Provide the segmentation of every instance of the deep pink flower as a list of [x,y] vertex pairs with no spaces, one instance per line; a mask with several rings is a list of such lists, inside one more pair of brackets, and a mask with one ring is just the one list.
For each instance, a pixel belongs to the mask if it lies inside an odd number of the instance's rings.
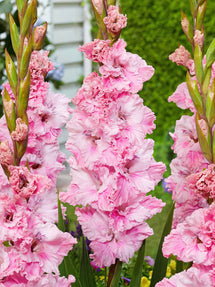
[[3,166],[8,166],[12,164],[13,164],[14,159],[13,158],[13,154],[11,149],[7,140],[6,140],[0,143],[0,164],[5,165]]
[[202,171],[195,174],[191,174],[187,179],[187,183],[188,183],[190,188],[195,192],[200,194],[207,199],[214,199],[215,197],[215,175],[214,164],[210,164],[207,169],[205,169]]
[[126,27],[127,23],[127,16],[120,13],[119,12],[119,8],[116,6],[110,5],[108,9],[108,16],[104,17],[103,21],[105,24],[108,30],[114,34],[118,34],[121,30],[122,28]]
[[94,41],[87,43],[82,46],[79,47],[79,51],[83,52],[85,53],[85,57],[95,62],[99,62],[102,63],[105,61],[110,49],[110,45],[109,47],[111,41],[110,40],[106,40],[94,39]]
[[37,193],[41,193],[45,191],[46,190],[50,189],[51,185],[51,181],[46,177],[41,175],[32,174],[28,169],[28,168],[20,166],[9,166],[10,176],[10,181],[11,187],[15,195],[21,197],[28,198],[32,195]]
[[175,50],[175,52],[170,55],[169,58],[172,62],[174,62],[178,65],[182,65],[186,67],[187,66],[187,62],[190,60],[191,56],[191,54],[187,51],[183,45],[179,45],[181,46],[179,48]]
[[17,118],[16,121],[16,127],[15,131],[12,131],[11,136],[11,138],[15,141],[22,141],[26,139],[28,132],[28,127],[21,118]]

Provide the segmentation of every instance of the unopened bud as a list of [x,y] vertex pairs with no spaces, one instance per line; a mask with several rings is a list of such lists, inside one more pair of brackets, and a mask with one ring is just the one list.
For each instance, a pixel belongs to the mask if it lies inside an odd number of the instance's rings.
[[181,21],[182,28],[185,34],[188,34],[189,30],[189,22],[187,18],[185,16]]
[[11,98],[9,101],[4,99],[3,97],[3,102],[4,110],[7,115],[9,119],[11,119],[13,114],[14,103],[13,102]]
[[4,166],[8,166],[13,164],[13,154],[10,148],[8,141],[3,141],[5,142],[0,143],[0,164],[2,164]]
[[17,118],[16,121],[16,127],[15,132],[14,130],[11,134],[11,138],[15,141],[19,141],[18,142],[25,140],[27,136],[28,132],[28,127],[25,123],[21,118]]
[[99,14],[102,15],[103,13],[103,1],[101,0],[92,0],[92,4]]
[[195,46],[199,45],[200,48],[202,48],[204,43],[204,33],[203,33],[199,30],[197,30],[196,29],[195,34],[193,38]]
[[120,13],[119,14],[119,10],[117,6],[113,6],[111,5],[108,9],[108,16],[103,19],[103,21],[105,24],[107,28],[111,33],[116,34],[120,33],[121,29],[125,27],[126,27],[127,23],[127,16]]
[[42,49],[43,44],[45,36],[47,29],[47,22],[44,23],[46,24],[39,26],[38,26],[34,29],[33,36],[33,48],[34,50],[38,50]]
[[208,127],[206,121],[204,119],[200,119],[199,121],[198,119],[199,126],[201,130],[205,137],[209,136],[208,135]]

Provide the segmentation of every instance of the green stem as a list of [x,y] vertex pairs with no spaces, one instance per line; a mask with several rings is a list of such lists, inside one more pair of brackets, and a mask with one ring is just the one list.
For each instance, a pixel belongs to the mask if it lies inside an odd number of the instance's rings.
[[122,262],[118,260],[120,259],[116,259],[116,260],[115,264],[112,264],[109,269],[109,274],[108,278],[107,287],[115,287],[119,286],[120,274],[121,276]]

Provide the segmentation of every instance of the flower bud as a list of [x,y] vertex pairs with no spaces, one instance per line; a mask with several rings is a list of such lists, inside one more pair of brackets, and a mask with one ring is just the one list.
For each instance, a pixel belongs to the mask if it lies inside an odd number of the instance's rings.
[[126,27],[127,23],[127,16],[120,13],[117,6],[113,6],[111,5],[108,9],[108,16],[103,19],[103,23],[104,22],[106,26],[109,31],[110,32],[114,34],[114,35],[119,34],[122,28]]
[[16,121],[16,126],[15,131],[12,132],[11,135],[12,140],[20,142],[21,141],[25,140],[27,136],[28,132],[28,127],[25,123],[21,118],[17,118]]
[[200,30],[196,30],[195,33],[194,37],[193,38],[195,46],[199,45],[200,49],[201,47],[201,50],[204,44],[204,32],[203,34]]
[[91,0],[92,2],[92,4],[99,14],[102,15],[103,13],[103,1],[101,0]]
[[182,65],[186,67],[187,66],[187,62],[191,59],[191,54],[187,51],[183,45],[182,46],[181,44],[179,48],[175,50],[175,52],[169,55],[169,59],[173,62],[174,62],[178,65]]
[[4,166],[14,165],[13,164],[13,154],[10,148],[8,141],[7,140],[5,141],[0,143],[0,164]]
[[182,10],[181,13],[181,22],[182,28],[187,38],[190,43],[193,43],[193,29],[188,19],[184,13],[183,12]]
[[47,29],[47,22],[44,23],[46,24],[39,26],[38,26],[34,29],[33,36],[33,48],[34,50],[38,50],[42,49],[43,44],[45,36]]

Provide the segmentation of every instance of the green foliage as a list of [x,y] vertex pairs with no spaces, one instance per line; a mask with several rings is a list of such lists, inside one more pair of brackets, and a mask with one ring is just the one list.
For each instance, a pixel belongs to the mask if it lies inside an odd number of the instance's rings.
[[[146,62],[155,68],[155,73],[151,80],[145,83],[140,94],[144,100],[144,104],[150,107],[156,115],[156,125],[157,127],[152,136],[156,140],[162,140],[165,133],[171,129],[171,128],[184,112],[178,108],[174,103],[168,103],[167,99],[176,89],[178,84],[185,81],[185,69],[178,67],[168,59],[169,54],[173,53],[178,46],[179,43],[183,45],[191,52],[191,45],[187,46],[187,41],[180,24],[181,18],[181,9],[186,15],[190,15],[188,0],[168,0],[164,1],[154,0],[155,1],[147,0],[121,0],[121,6],[123,14],[127,14],[128,20],[128,26],[123,30],[121,35],[127,43],[127,50],[137,54],[147,61]],[[215,19],[213,15],[215,11],[215,1],[209,0],[205,19],[206,43],[206,49],[215,35]]]

